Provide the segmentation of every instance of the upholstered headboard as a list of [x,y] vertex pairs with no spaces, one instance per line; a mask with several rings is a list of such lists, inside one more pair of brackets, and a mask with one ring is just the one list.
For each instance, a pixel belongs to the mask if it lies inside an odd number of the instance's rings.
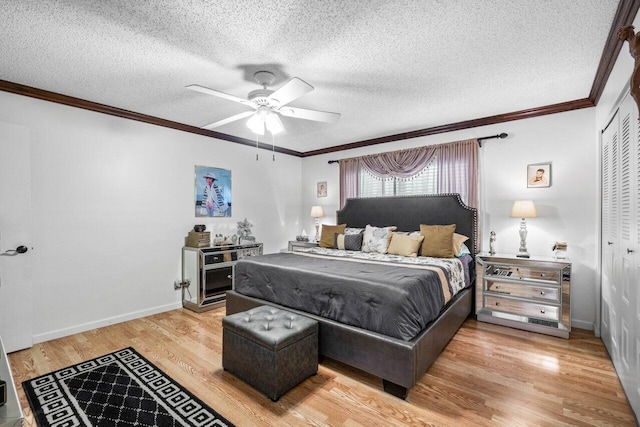
[[338,225],[345,223],[350,227],[359,227],[363,228],[368,224],[372,226],[382,227],[396,225],[399,231],[415,231],[420,229],[420,224],[433,225],[441,225],[456,224],[456,233],[462,234],[470,238],[466,243],[474,257],[477,252],[477,210],[465,205],[458,194],[440,194],[434,195],[385,197],[347,199],[343,209],[336,212]]

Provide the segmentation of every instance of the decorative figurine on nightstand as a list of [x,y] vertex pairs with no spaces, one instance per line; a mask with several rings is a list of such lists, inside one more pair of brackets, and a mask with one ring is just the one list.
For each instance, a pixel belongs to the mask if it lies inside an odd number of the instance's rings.
[[489,250],[489,254],[491,255],[495,255],[495,247],[494,247],[496,239],[496,233],[493,231],[490,232],[490,236],[489,243],[490,241]]
[[251,228],[253,225],[245,218],[244,220],[237,223],[237,232],[239,239],[239,244],[250,242],[251,243],[255,242],[255,237],[251,235]]

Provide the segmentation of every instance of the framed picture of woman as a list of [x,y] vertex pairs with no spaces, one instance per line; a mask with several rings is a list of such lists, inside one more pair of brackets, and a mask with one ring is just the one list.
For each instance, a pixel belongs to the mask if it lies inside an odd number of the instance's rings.
[[531,164],[527,166],[527,188],[542,188],[551,186],[551,163],[543,163],[539,164]]
[[195,217],[231,217],[231,171],[224,169],[212,167],[195,165]]

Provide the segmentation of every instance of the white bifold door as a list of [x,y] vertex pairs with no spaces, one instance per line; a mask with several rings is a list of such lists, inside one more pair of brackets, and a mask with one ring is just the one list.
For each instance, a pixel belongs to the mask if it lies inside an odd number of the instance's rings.
[[601,145],[601,178],[602,222],[601,226],[602,244],[601,251],[602,257],[601,336],[609,352],[626,394],[636,415],[640,415],[640,299],[638,294],[640,287],[640,257],[638,253],[640,246],[640,214],[640,127],[638,123],[638,110],[631,96],[627,95],[610,123],[602,132]]

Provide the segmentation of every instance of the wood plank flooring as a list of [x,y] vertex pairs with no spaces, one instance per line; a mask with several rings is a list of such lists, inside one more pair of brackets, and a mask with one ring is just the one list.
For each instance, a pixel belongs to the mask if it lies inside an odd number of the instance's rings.
[[[589,425],[634,426],[636,421],[602,342],[590,331],[574,330],[569,340],[468,320],[464,324],[442,354],[403,401],[384,393],[379,379],[329,359],[323,359],[317,375],[306,380],[274,403],[221,368],[223,307],[203,314],[180,309],[43,343],[9,355],[16,384],[42,374],[126,347],[131,346],[227,418],[238,426],[302,425],[321,426],[388,426],[451,425],[558,426]],[[35,426],[26,398],[19,385],[20,398],[26,417],[25,426]]]

